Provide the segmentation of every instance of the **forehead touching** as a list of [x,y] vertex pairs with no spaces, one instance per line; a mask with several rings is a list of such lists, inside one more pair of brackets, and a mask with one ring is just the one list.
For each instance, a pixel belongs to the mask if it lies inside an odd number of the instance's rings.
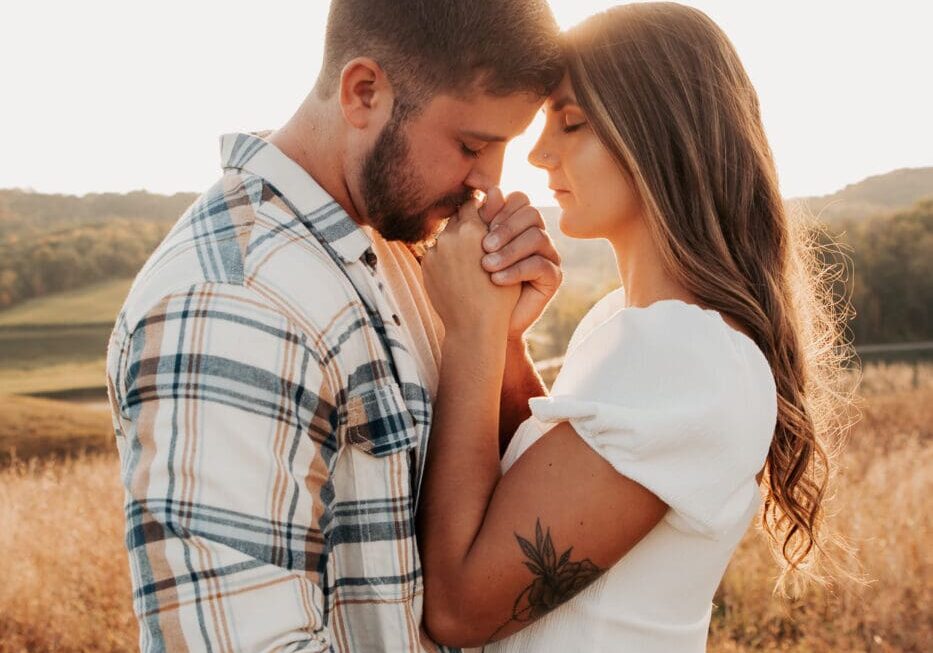
[[569,75],[565,75],[560,83],[548,97],[542,110],[547,111],[558,112],[566,108],[578,108],[577,99]]
[[465,95],[440,94],[431,99],[424,108],[420,118],[429,127],[454,134],[492,143],[508,141],[525,131],[530,124],[545,99],[530,93],[517,93],[500,97],[482,91]]

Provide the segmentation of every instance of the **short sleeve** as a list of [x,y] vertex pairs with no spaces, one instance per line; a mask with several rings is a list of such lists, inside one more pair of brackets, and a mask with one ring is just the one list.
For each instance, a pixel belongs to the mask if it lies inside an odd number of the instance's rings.
[[669,505],[668,522],[680,530],[717,538],[742,520],[759,496],[755,476],[764,464],[774,428],[777,407],[772,377],[763,355],[748,338],[727,326],[718,314],[679,302],[663,302],[644,309],[624,309],[596,328],[569,355],[551,396],[530,401],[533,417],[544,423],[569,422],[581,438],[623,475],[645,487]]

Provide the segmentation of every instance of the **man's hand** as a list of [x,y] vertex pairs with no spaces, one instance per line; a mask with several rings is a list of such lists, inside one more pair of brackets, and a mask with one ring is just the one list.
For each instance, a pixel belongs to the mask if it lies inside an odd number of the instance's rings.
[[513,193],[504,199],[499,188],[492,188],[487,195],[487,200],[480,213],[489,226],[490,232],[483,241],[483,247],[487,254],[482,260],[482,267],[491,274],[491,280],[497,285],[504,286],[522,283],[522,291],[513,313],[509,329],[509,339],[519,339],[542,313],[562,283],[561,259],[551,239],[546,231],[543,218],[538,210],[531,206],[528,197],[521,193]]

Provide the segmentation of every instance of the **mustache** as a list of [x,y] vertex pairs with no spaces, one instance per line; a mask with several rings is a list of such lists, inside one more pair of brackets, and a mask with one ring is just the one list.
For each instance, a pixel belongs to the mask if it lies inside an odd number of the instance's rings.
[[475,196],[475,190],[467,188],[456,193],[452,193],[440,199],[431,206],[428,210],[438,209],[443,208],[455,211]]

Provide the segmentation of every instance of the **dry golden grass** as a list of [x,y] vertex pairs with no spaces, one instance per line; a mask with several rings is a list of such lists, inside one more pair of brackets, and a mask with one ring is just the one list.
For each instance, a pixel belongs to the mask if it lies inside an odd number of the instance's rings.
[[[829,590],[816,588],[797,602],[771,596],[776,570],[760,534],[752,530],[739,548],[717,596],[709,649],[715,653],[764,651],[829,652],[927,652],[933,639],[933,588],[927,542],[933,517],[933,386],[925,373],[921,387],[913,390],[911,373],[899,367],[866,372],[864,415],[852,431],[832,505],[834,524],[857,549],[858,560],[871,583],[866,587],[844,581]],[[0,653],[98,651],[103,653],[135,650],[138,630],[131,610],[128,565],[123,545],[122,497],[116,456],[104,454],[61,461],[18,463],[0,472]]]
[[[864,586],[852,580],[840,580],[827,588],[814,587],[800,599],[791,601],[771,596],[776,568],[760,532],[751,529],[735,555],[718,593],[709,649],[725,653],[759,651],[843,652],[928,652],[933,642],[933,583],[929,539],[933,522],[933,390],[930,386],[887,394],[871,391],[862,406],[862,419],[853,429],[841,459],[830,523],[849,541],[868,583]],[[874,379],[875,384],[898,383],[896,379]]]
[[135,650],[138,628],[132,612],[128,562],[123,543],[122,496],[117,458],[113,455],[100,455],[57,461],[15,463],[0,473],[0,580],[0,653],[80,652],[112,653]]
[[13,393],[43,393],[101,386],[106,378],[104,359],[102,355],[98,360],[60,363],[40,366],[34,369],[24,369],[0,367],[0,394]]

